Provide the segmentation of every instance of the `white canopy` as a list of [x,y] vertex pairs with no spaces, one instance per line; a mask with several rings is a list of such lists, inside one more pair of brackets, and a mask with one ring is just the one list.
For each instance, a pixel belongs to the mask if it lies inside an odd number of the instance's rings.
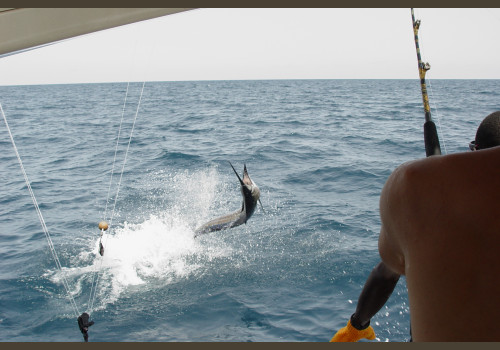
[[9,55],[43,46],[62,40],[85,34],[145,20],[189,10],[188,8],[62,8],[0,8],[0,57]]

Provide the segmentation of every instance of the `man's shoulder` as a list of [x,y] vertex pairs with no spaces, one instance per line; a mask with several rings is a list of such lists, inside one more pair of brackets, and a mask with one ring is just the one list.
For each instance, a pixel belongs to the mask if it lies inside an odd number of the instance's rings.
[[471,181],[471,177],[476,178],[480,176],[495,173],[500,169],[498,165],[500,160],[500,146],[484,150],[473,152],[463,152],[446,155],[433,156],[407,162],[402,164],[391,174],[390,179],[393,186],[397,185],[410,188],[415,188],[419,191],[424,190],[424,193],[430,192],[424,188],[439,186],[445,186],[451,182],[465,182],[472,186],[475,181]]
[[440,155],[409,161],[402,164],[395,169],[390,176],[387,182],[389,188],[394,187],[400,189],[415,189],[426,192],[425,188],[440,186],[449,179],[450,176],[456,177],[460,177],[463,172],[457,173],[460,168],[468,169],[471,158],[472,152],[464,153],[466,152],[448,155]]
[[450,214],[455,206],[460,206],[457,202],[472,201],[477,202],[477,196],[492,192],[499,193],[500,175],[500,147],[495,148],[474,152],[466,152],[440,156],[433,156],[404,163],[395,169],[388,179],[382,191],[380,204],[381,214],[392,220],[419,221],[423,213],[447,207]]
[[380,205],[381,217],[384,223],[390,224],[396,229],[403,230],[405,225],[410,225],[415,226],[418,222],[422,220],[422,215],[433,206],[441,206],[446,197],[445,188],[449,182],[449,177],[452,172],[444,156],[434,156],[404,163],[395,169],[389,177],[382,191],[380,198]]
[[398,197],[411,195],[412,191],[416,190],[420,192],[423,184],[429,181],[428,179],[433,176],[433,174],[436,170],[438,158],[436,157],[430,157],[406,162],[397,167],[390,175],[383,189],[382,195],[389,195],[393,194]]

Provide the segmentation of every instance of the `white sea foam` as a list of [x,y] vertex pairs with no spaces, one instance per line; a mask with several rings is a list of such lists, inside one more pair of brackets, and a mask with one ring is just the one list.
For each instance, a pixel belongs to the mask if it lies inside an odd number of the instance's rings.
[[[92,274],[100,273],[97,295],[96,309],[105,308],[105,305],[116,301],[124,291],[135,286],[160,287],[177,280],[203,274],[205,262],[231,254],[231,247],[222,240],[211,244],[199,239],[194,239],[194,229],[210,215],[210,208],[214,206],[214,201],[223,201],[218,174],[214,167],[206,171],[198,171],[194,173],[185,172],[174,174],[159,172],[153,175],[153,182],[157,182],[164,187],[165,195],[175,199],[172,205],[158,210],[159,214],[151,214],[139,223],[127,222],[116,225],[114,229],[104,232],[102,239],[105,250],[103,257],[99,255],[99,237],[94,238],[87,250],[80,252],[78,258],[79,267],[64,268],[63,272],[73,288],[72,294],[85,296],[81,285],[86,281],[90,283]],[[52,277],[53,282],[61,282],[61,273],[55,273]]]

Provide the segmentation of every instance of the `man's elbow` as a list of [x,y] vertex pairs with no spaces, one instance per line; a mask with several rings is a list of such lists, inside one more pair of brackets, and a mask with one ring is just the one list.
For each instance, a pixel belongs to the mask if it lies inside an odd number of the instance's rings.
[[377,275],[386,280],[392,280],[396,283],[398,281],[401,275],[401,274],[395,271],[382,261],[375,267]]

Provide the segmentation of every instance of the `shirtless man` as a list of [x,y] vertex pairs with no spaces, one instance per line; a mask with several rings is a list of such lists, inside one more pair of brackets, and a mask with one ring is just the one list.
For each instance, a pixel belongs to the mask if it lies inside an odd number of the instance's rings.
[[397,168],[387,180],[380,197],[380,209],[382,226],[379,238],[379,251],[382,262],[374,268],[365,285],[358,301],[357,309],[346,326],[337,332],[331,341],[356,341],[363,338],[375,339],[375,333],[369,324],[371,319],[387,301],[401,274],[406,277],[410,307],[412,337],[414,341],[500,341],[500,261],[498,252],[500,244],[500,146],[500,112],[496,112],[486,117],[479,127],[471,148],[478,151],[431,157],[406,163]]

